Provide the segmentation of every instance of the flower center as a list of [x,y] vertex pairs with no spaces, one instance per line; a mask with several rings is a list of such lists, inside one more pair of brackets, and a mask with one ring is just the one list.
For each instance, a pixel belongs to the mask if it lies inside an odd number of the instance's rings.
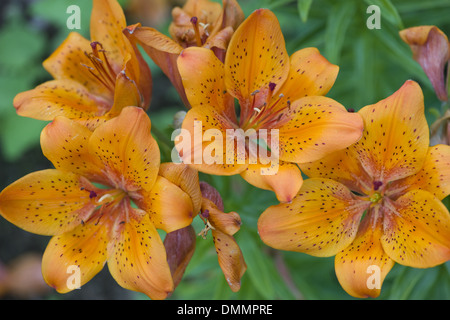
[[372,194],[369,198],[370,201],[375,204],[379,202],[383,197],[380,192],[376,192]]
[[111,92],[114,93],[114,91],[117,74],[114,70],[109,62],[106,54],[106,50],[104,50],[102,45],[98,42],[91,42],[92,52],[89,53],[85,52],[85,54],[90,60],[93,66],[84,65],[95,78],[105,87]]
[[113,229],[117,231],[120,226],[129,221],[131,216],[135,217],[141,210],[132,208],[131,203],[132,196],[126,191],[119,188],[113,189],[96,189],[95,191],[86,189],[89,193],[89,197],[98,208],[92,218],[95,219],[95,224],[102,223],[115,227]]
[[284,111],[286,107],[290,108],[290,101],[287,101],[287,105],[282,105],[283,94],[279,95],[278,99],[273,99],[273,95],[276,87],[275,83],[270,82],[267,88],[261,90],[257,90],[252,93],[251,104],[249,107],[241,109],[240,127],[244,129],[249,129],[270,128],[280,124],[280,123],[288,120]]

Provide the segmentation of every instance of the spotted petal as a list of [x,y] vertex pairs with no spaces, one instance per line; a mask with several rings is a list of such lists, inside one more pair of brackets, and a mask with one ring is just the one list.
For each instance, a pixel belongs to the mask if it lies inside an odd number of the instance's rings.
[[66,293],[83,285],[93,278],[97,273],[101,271],[107,259],[106,251],[108,240],[108,235],[106,227],[102,224],[97,224],[96,219],[92,219],[80,225],[74,229],[61,235],[52,237],[44,253],[42,264],[42,270],[45,281],[60,293]]
[[198,107],[213,106],[217,112],[221,112],[230,119],[230,121],[236,122],[236,115],[234,109],[234,101],[230,95],[226,93],[224,75],[225,77],[224,67],[223,63],[214,55],[213,51],[205,48],[192,47],[184,50],[179,56],[177,61],[178,69],[180,73],[188,100],[193,108]]
[[278,125],[280,143],[279,147],[281,160],[289,162],[302,163],[318,160],[331,153],[345,148],[356,142],[362,136],[363,124],[360,114],[350,113],[339,103],[329,98],[320,96],[311,96],[302,98],[294,102],[290,107],[286,109],[284,114],[285,120],[281,120],[282,124]]
[[119,236],[112,240],[108,247],[108,267],[111,274],[116,281],[123,287],[127,289],[142,292],[151,298],[156,300],[165,299],[173,290],[173,282],[166,256],[164,245],[155,227],[150,221],[149,217],[146,215],[139,221],[132,219],[124,224],[123,229]]
[[332,179],[341,183],[348,187],[351,190],[363,194],[371,191],[373,187],[371,178],[364,169],[357,157],[357,150],[353,145],[345,149],[340,150],[330,154],[325,157],[315,161],[306,163],[300,163],[299,166],[303,173],[312,178],[327,178]]
[[450,146],[446,145],[438,145],[431,147],[429,147],[426,159],[420,171],[413,175],[394,182],[389,186],[389,190],[400,195],[416,189],[420,189],[428,191],[441,200],[450,194]]
[[395,261],[400,264],[418,268],[424,268],[433,267],[450,259],[450,215],[447,209],[440,200],[427,191],[423,190],[416,190],[406,193],[394,202],[388,202],[385,210],[383,226],[384,231],[381,241],[385,252]]
[[92,65],[91,61],[85,53],[93,52],[89,41],[79,34],[75,32],[71,32],[65,40],[43,63],[44,68],[52,75],[55,80],[67,79],[75,81],[84,86],[91,94],[101,97],[110,104],[112,103],[113,97],[110,91],[95,78],[90,72],[88,66]]
[[[126,27],[126,19],[120,4],[114,0],[94,0],[91,16],[90,25],[90,34],[91,40],[101,43],[103,47],[107,52],[108,57],[114,66],[121,68],[123,64],[123,59],[127,52],[131,52],[131,45],[121,31]],[[119,72],[120,68],[114,71]]]
[[362,298],[372,297],[374,298],[379,296],[384,279],[395,263],[384,251],[380,241],[383,231],[381,222],[372,220],[377,218],[369,215],[363,219],[357,235],[353,242],[336,255],[335,260],[335,269],[338,280],[345,291],[349,294],[355,297]]
[[333,85],[336,79],[340,67],[330,63],[324,56],[322,56],[317,48],[304,48],[294,53],[290,58],[290,70],[287,79],[278,91],[284,95],[284,99],[292,102],[306,96],[321,96],[326,95]]
[[0,212],[3,217],[12,223],[27,231],[39,234],[48,235],[54,235],[63,233],[72,229],[88,219],[91,215],[96,206],[91,202],[89,190],[93,190],[93,186],[79,175],[54,169],[48,169],[31,173],[14,182],[4,189],[0,194]]
[[425,118],[423,96],[420,86],[415,81],[406,81],[404,85],[396,92],[387,98],[382,100],[375,104],[364,107],[358,113],[363,117],[365,129],[361,140],[356,143],[355,147],[358,151],[359,158],[364,168],[374,180],[385,183],[406,177],[416,173],[421,169],[425,160],[429,144],[429,132],[427,122]]
[[94,182],[105,183],[105,178],[103,177],[101,164],[97,161],[96,157],[92,157],[87,147],[87,143],[92,134],[89,129],[82,125],[65,117],[56,117],[55,120],[46,126],[41,133],[41,147],[44,155],[51,161],[55,168],[64,171],[75,173],[83,176]]
[[141,188],[149,192],[156,180],[160,161],[159,148],[150,131],[151,127],[150,120],[146,113],[141,108],[133,107],[125,107],[119,116],[98,127],[93,133],[89,140],[89,152],[99,160],[102,164],[106,173],[110,180],[110,185],[123,188],[129,191],[135,191]]
[[258,223],[258,230],[262,240],[268,245],[276,249],[286,250],[307,253],[314,256],[332,256],[349,245],[355,239],[361,217],[365,209],[367,209],[370,203],[355,199],[351,192],[343,185],[330,179],[313,178],[305,180],[297,196],[288,204],[281,204],[269,207],[260,217]]
[[[175,139],[175,145],[183,162],[190,165],[199,171],[211,174],[226,175],[231,175],[239,173],[246,168],[248,161],[246,153],[242,148],[238,150],[238,143],[234,135],[240,133],[234,130],[236,125],[230,121],[228,117],[219,112],[209,105],[199,108],[192,108],[186,115],[178,135]],[[231,134],[227,134],[228,130],[231,130]]]
[[225,67],[226,85],[228,92],[241,102],[241,108],[245,105],[244,101],[250,99],[252,92],[268,87],[270,82],[277,84],[279,87],[286,79],[289,72],[289,58],[286,51],[284,38],[278,21],[275,15],[269,9],[258,9],[249,16],[239,27],[235,32],[229,44],[226,55],[225,62]]
[[241,279],[245,272],[247,267],[242,252],[233,236],[231,236],[219,230],[213,230],[212,233],[215,246],[218,257],[219,264],[221,268],[227,282],[233,292],[239,291],[241,286]]
[[33,89],[19,93],[14,99],[13,103],[16,110],[19,115],[41,120],[52,120],[59,115],[74,119],[86,119],[92,117],[100,116],[107,112],[109,107],[106,101],[90,93],[86,87],[76,81],[65,79],[47,81]]

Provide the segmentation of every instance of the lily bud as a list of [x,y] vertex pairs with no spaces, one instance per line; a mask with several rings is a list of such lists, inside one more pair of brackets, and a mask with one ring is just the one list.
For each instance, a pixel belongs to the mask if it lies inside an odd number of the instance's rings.
[[400,36],[404,42],[410,46],[413,54],[413,57],[421,66],[430,80],[437,96],[440,101],[448,101],[448,95],[445,77],[444,73],[445,65],[450,59],[450,45],[447,37],[440,29],[435,26],[419,26],[406,29],[400,31]]

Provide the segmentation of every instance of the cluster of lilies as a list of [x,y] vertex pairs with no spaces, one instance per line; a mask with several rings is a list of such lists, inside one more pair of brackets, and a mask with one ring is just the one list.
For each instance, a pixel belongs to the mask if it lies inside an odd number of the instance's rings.
[[[395,263],[418,268],[430,268],[450,259],[450,214],[442,200],[450,194],[450,154],[449,137],[444,135],[439,143],[430,145],[430,130],[425,117],[423,92],[416,82],[408,80],[390,96],[356,112],[325,96],[336,81],[339,67],[330,63],[316,48],[303,48],[289,56],[276,14],[267,9],[257,9],[246,18],[236,0],[223,0],[222,5],[208,0],[188,0],[183,8],[174,8],[168,37],[154,28],[127,24],[121,7],[116,0],[93,0],[89,41],[74,31],[42,64],[54,79],[16,96],[13,103],[19,116],[50,121],[39,136],[42,151],[55,167],[31,173],[10,184],[0,194],[0,213],[5,219],[29,232],[52,236],[41,261],[44,280],[60,293],[69,292],[67,268],[76,264],[81,272],[81,285],[85,284],[107,265],[113,278],[124,288],[144,293],[152,299],[165,299],[175,290],[193,253],[196,235],[192,226],[194,217],[200,217],[207,227],[202,236],[211,231],[220,266],[232,291],[238,291],[247,266],[234,234],[239,231],[241,220],[237,212],[224,212],[223,201],[215,188],[199,179],[199,172],[214,175],[239,175],[252,186],[274,192],[279,203],[260,213],[257,228],[262,241],[272,248],[300,252],[320,257],[335,256],[336,275],[343,289],[353,297],[378,297],[382,288],[367,285],[369,267],[379,267],[382,282]],[[180,127],[191,132],[196,121],[201,121],[203,131],[214,129],[224,133],[231,129],[278,129],[279,168],[275,174],[260,174],[267,165],[262,161],[236,161],[251,159],[248,152],[234,153],[236,159],[213,163],[192,163],[187,161],[190,153],[180,154],[181,163],[161,162],[159,145],[151,133],[152,76],[140,48],[158,65],[174,86],[186,108]],[[448,101],[445,67],[450,58],[449,40],[436,26],[404,29],[399,36],[411,46],[415,58],[424,68],[440,100]],[[192,142],[192,151],[210,148],[211,141]],[[438,123],[450,134],[450,116],[446,113]],[[271,145],[269,134],[264,145]]]

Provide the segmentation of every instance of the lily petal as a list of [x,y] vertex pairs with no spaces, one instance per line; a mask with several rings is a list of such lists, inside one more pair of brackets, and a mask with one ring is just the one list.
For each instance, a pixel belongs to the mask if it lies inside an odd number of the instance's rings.
[[[279,202],[291,202],[298,192],[303,182],[303,180],[300,169],[293,163],[283,162],[276,160],[276,164],[277,168],[273,168],[273,164],[264,165],[260,164],[251,164],[240,174],[246,181],[255,186],[262,189],[274,191]],[[264,172],[269,174],[261,174]]]
[[179,284],[188,265],[194,253],[196,244],[196,236],[194,228],[190,225],[184,228],[179,229],[169,233],[165,236],[164,243],[167,255],[167,260],[170,267],[175,287]]
[[166,256],[164,245],[155,227],[150,221],[147,214],[139,221],[132,219],[123,225],[123,229],[120,235],[115,239],[111,240],[108,246],[108,267],[111,274],[118,284],[127,289],[142,292],[151,298],[156,300],[165,299],[173,290],[173,282]]
[[424,113],[424,105],[423,96],[420,86],[415,82],[409,80],[395,93],[373,105],[366,106],[358,112],[363,118],[365,127],[363,137],[354,145],[358,150],[358,156],[365,169],[373,179],[385,183],[406,177],[416,173],[422,168],[429,147],[429,129]]
[[441,200],[450,194],[450,146],[446,145],[436,145],[429,148],[424,164],[421,170],[417,173],[400,180],[395,181],[389,186],[389,190],[403,194],[413,190],[419,189],[428,191]]
[[58,116],[42,130],[40,140],[43,153],[52,163],[58,170],[75,173],[81,175],[94,182],[104,183],[105,179],[103,177],[101,165],[97,159],[90,154],[86,145],[92,133],[89,129],[82,125],[65,117]]
[[124,32],[131,42],[139,44],[147,54],[163,72],[169,79],[174,86],[183,102],[188,109],[190,107],[189,102],[186,96],[177,66],[177,59],[183,48],[177,43],[168,37],[153,28],[140,26],[140,24],[136,24],[128,27]]
[[[201,108],[193,108],[187,112],[178,136],[175,139],[175,145],[183,162],[202,172],[220,175],[233,175],[242,172],[248,164],[247,157],[245,151],[238,149],[238,143],[235,134],[238,134],[235,129],[236,125],[229,120],[229,118],[220,113],[211,106],[207,105]],[[226,133],[230,129],[232,134]]]
[[230,27],[234,30],[236,30],[245,18],[244,13],[236,0],[222,0],[222,12],[218,22],[220,21],[220,23],[216,23],[214,29],[211,33],[211,35],[215,35],[217,31]]
[[413,53],[413,58],[419,63],[431,82],[438,98],[442,101],[448,101],[448,93],[446,88],[445,73],[445,66],[450,58],[450,45],[447,36],[438,28],[434,26],[420,26],[402,30],[399,34],[402,40],[409,45]]
[[159,171],[159,175],[165,178],[177,186],[187,194],[188,194],[192,201],[193,212],[194,216],[200,211],[202,202],[202,196],[198,174],[198,172],[187,165],[183,164],[167,163],[161,163]]
[[140,197],[135,200],[139,207],[148,213],[151,221],[156,228],[161,229],[167,232],[171,232],[185,227],[191,223],[194,215],[193,211],[192,202],[190,196],[180,188],[165,178],[160,176],[158,176],[154,185],[150,192],[142,191],[140,192],[141,198]]
[[150,191],[155,183],[160,164],[159,148],[151,133],[151,124],[148,116],[143,109],[135,107],[125,107],[119,116],[110,120],[96,129],[91,136],[88,143],[89,152],[101,161],[106,171],[106,175],[111,179],[110,184],[131,191],[142,189]]
[[364,169],[358,159],[357,152],[353,145],[345,149],[334,152],[319,160],[307,163],[300,163],[299,166],[303,173],[312,178],[325,178],[332,179],[341,183],[351,190],[362,194],[366,194],[371,191],[373,187],[371,178]]
[[227,282],[233,292],[240,291],[241,279],[247,268],[243,255],[233,235],[240,229],[241,223],[241,217],[235,212],[224,213],[223,211],[221,198],[216,189],[209,185],[204,185],[203,192],[204,196],[202,206],[202,214],[207,220],[211,226],[212,234],[214,243],[218,257],[219,264]]
[[19,116],[29,117],[34,119],[51,121],[57,116],[61,115],[73,119],[85,119],[102,115],[107,112],[109,108],[107,102],[91,94],[85,86],[73,80],[54,80],[46,82],[38,86],[34,89],[19,93],[14,99],[13,103]]
[[222,232],[226,234],[231,236],[235,234],[240,228],[241,224],[241,219],[239,215],[235,212],[225,213],[221,210],[209,199],[203,198],[202,207],[202,211],[203,213],[207,212],[208,220],[214,229]]
[[335,269],[338,280],[344,290],[353,297],[362,298],[372,297],[374,298],[379,296],[384,279],[395,263],[384,251],[380,241],[383,232],[381,223],[373,223],[371,218],[364,218],[359,229],[356,237],[352,243],[336,255],[335,260]]
[[245,106],[244,101],[250,99],[252,93],[257,90],[268,87],[271,82],[281,86],[288,76],[289,72],[289,58],[285,46],[284,38],[278,21],[275,15],[269,9],[258,9],[249,16],[239,27],[235,32],[229,44],[226,55],[225,62],[225,81],[228,92],[241,102],[241,107]]
[[177,61],[178,69],[182,79],[186,94],[192,108],[198,107],[211,106],[218,112],[220,112],[227,116],[233,122],[237,122],[234,107],[234,99],[225,91],[224,70],[224,65],[214,54],[212,50],[198,47],[193,47],[183,50]]
[[110,104],[112,104],[113,97],[111,91],[90,73],[88,66],[92,66],[92,63],[85,53],[89,53],[92,52],[91,42],[76,32],[71,32],[61,45],[43,62],[44,68],[52,75],[55,80],[62,80],[67,79],[75,81],[84,86],[92,95],[101,97]]
[[88,219],[91,215],[96,206],[91,202],[89,190],[93,190],[94,187],[85,179],[75,174],[54,169],[48,169],[31,173],[25,176],[6,187],[0,194],[0,213],[7,220],[25,230],[33,233],[45,235],[54,235],[61,234],[72,229]]
[[329,179],[314,178],[305,180],[298,194],[291,203],[272,206],[265,210],[258,220],[258,231],[264,243],[276,249],[308,253],[309,255],[325,257],[334,255],[349,245],[355,239],[361,217],[364,212],[369,206],[370,202],[355,199],[351,192],[344,185]]
[[322,56],[317,48],[304,48],[294,53],[290,58],[290,67],[289,76],[282,86],[277,92],[284,94],[284,99],[291,102],[306,96],[322,96],[326,95],[333,85],[337,77],[339,69],[337,65],[332,64],[323,56]]
[[363,128],[363,122],[360,115],[354,113],[350,113],[339,103],[329,98],[320,96],[303,97],[295,102],[284,112],[285,119],[279,127],[280,151],[280,159],[287,162],[302,163],[314,161],[320,159],[329,154],[347,147],[359,140],[362,134]]
[[[43,276],[46,282],[60,293],[65,293],[75,289],[77,285],[83,285],[93,278],[96,274],[102,270],[107,259],[106,253],[108,240],[106,227],[102,224],[96,224],[96,219],[91,219],[70,231],[58,236],[54,236],[50,241],[43,256],[42,267]],[[79,272],[79,277],[80,283],[76,283],[76,279],[70,276],[75,272]]]
[[216,252],[218,256],[218,261],[227,282],[233,292],[239,292],[241,285],[241,279],[245,272],[247,268],[242,252],[239,247],[235,239],[231,236],[225,233],[218,230],[212,230],[212,234],[214,243],[216,248]]
[[[120,114],[121,110],[126,107],[130,106],[141,107],[144,103],[144,99],[139,90],[137,83],[127,73],[127,68],[125,68],[117,75],[116,80],[114,94],[114,103],[110,111],[114,116]],[[129,66],[130,62],[127,62],[127,66]]]
[[426,268],[433,267],[450,259],[450,215],[444,204],[437,198],[427,191],[423,190],[416,190],[407,193],[399,198],[394,202],[389,201],[385,207],[384,222],[384,231],[381,241],[385,252],[396,262],[403,265],[419,268]]
[[107,52],[108,59],[112,62],[113,68],[116,67],[116,73],[120,72],[120,70],[123,64],[123,57],[125,57],[127,52],[131,52],[133,51],[130,44],[121,31],[127,26],[126,19],[121,6],[116,0],[94,0],[91,16],[90,25],[90,36],[92,41],[99,42]]

